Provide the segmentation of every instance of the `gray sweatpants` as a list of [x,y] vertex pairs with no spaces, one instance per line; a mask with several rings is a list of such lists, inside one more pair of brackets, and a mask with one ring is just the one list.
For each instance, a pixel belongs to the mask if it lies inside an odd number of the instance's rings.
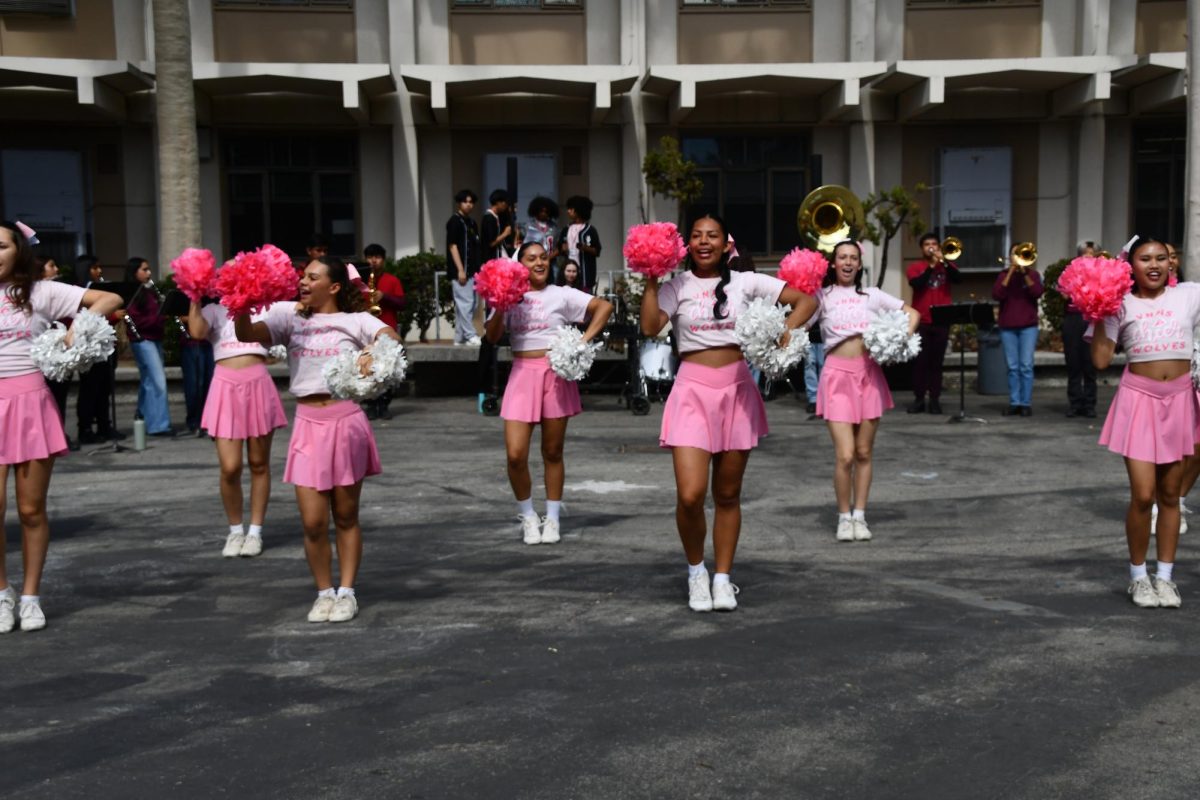
[[455,309],[455,342],[463,342],[478,336],[473,320],[478,300],[474,286],[474,277],[470,277],[464,285],[460,285],[457,280],[451,280]]

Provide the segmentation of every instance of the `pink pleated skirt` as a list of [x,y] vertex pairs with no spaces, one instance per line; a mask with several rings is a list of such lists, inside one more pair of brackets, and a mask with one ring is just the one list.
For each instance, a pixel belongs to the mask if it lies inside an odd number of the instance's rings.
[[820,375],[817,399],[817,413],[827,421],[859,424],[865,420],[880,418],[884,411],[894,406],[891,394],[881,367],[868,356],[846,357],[827,355]]
[[562,379],[550,367],[548,357],[535,358],[514,358],[511,371],[504,392],[500,414],[503,419],[531,423],[536,423],[545,418],[551,419],[575,416],[582,411],[579,389],[575,382]]
[[41,372],[34,373],[0,379],[0,464],[10,465],[67,454],[69,447],[56,403]]
[[225,367],[218,363],[215,368],[202,415],[201,427],[214,437],[241,440],[263,436],[278,428],[286,427],[287,420],[279,394],[265,364],[256,364],[240,368]]
[[762,398],[745,362],[740,360],[720,368],[708,367],[685,361],[681,363],[664,409],[660,435],[660,447],[694,447],[713,453],[754,448],[760,438],[769,432]]
[[1194,453],[1197,434],[1197,394],[1193,389],[1189,373],[1170,381],[1161,381],[1133,374],[1126,368],[1107,415],[1099,441],[1110,450],[1131,459],[1158,464],[1172,463]]
[[351,486],[372,475],[380,474],[382,469],[371,426],[361,408],[352,401],[338,401],[325,406],[298,404],[284,474],[284,482],[324,491],[340,486]]

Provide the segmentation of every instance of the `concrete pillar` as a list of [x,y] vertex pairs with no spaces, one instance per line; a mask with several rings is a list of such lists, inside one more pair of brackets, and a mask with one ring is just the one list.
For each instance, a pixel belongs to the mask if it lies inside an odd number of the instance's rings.
[[1113,253],[1132,235],[1131,182],[1132,123],[1129,118],[1114,117],[1106,120],[1107,126],[1104,143],[1106,155],[1104,162],[1104,198],[1103,227],[1099,235],[1103,247]]
[[644,18],[645,44],[645,58],[647,64],[675,64],[678,60],[678,3],[674,0],[645,0]]
[[[853,121],[846,127],[847,153],[847,185],[856,196],[863,199],[877,188],[875,161],[875,123],[868,121]],[[864,277],[864,285],[873,285],[876,271],[870,268],[875,265],[876,248],[868,242],[862,242],[864,263],[867,267],[867,273]],[[826,177],[825,183],[832,182]]]
[[393,74],[396,78],[396,91],[385,99],[387,115],[392,121],[390,157],[392,202],[391,209],[392,227],[390,237],[395,255],[409,255],[422,249],[421,209],[418,184],[419,162],[418,136],[413,117],[411,96],[399,75],[402,64],[417,63],[416,40],[416,3],[425,0],[390,0],[388,15],[388,53]]
[[620,130],[612,127],[590,129],[588,136],[588,152],[589,196],[594,204],[592,223],[600,234],[602,249],[597,264],[597,278],[606,285],[611,285],[608,280],[608,271],[619,271],[623,269],[621,250],[626,228],[624,224],[623,179],[619,171],[613,169],[613,165],[622,163]]
[[[192,57],[194,62],[210,62],[215,61],[215,51],[212,4],[211,0],[188,0],[191,29],[191,37]],[[146,45],[152,54],[153,48],[152,40]]]
[[1075,169],[1073,230],[1075,241],[1086,239],[1097,240],[1101,238],[1104,221],[1105,127],[1105,121],[1101,108],[1090,108],[1078,122],[1076,145],[1074,149]]
[[147,33],[148,17],[144,0],[113,0],[114,25],[117,50],[116,54],[117,60],[135,63],[148,60]]
[[386,63],[388,59],[388,42],[389,36],[388,13],[388,3],[360,3],[355,3],[354,12],[355,17],[356,59],[358,63]]
[[417,131],[417,144],[420,155],[418,178],[418,203],[421,210],[420,223],[420,249],[432,248],[440,251],[444,249],[444,223],[454,213],[453,196],[460,187],[452,187],[452,149],[450,132],[440,128],[422,128]]
[[218,264],[235,253],[227,252],[224,236],[224,211],[226,203],[222,187],[220,160],[216,155],[219,151],[220,142],[217,131],[213,130],[210,134],[211,138],[211,157],[202,159],[199,164],[199,178],[201,214],[201,236],[202,246],[215,253]]
[[1076,55],[1077,35],[1078,2],[1059,2],[1042,3],[1041,44],[1041,57],[1060,57]]
[[1109,23],[1110,25],[1109,12],[1110,0],[1079,0],[1078,54],[1083,56],[1104,55],[1108,54]]
[[1137,11],[1138,0],[1108,0],[1108,10],[1107,55],[1132,55],[1135,50]]
[[813,0],[812,12],[813,26],[813,61],[817,63],[830,62],[843,62],[847,60],[848,48],[848,27],[849,19],[848,10],[843,0]]
[[621,169],[622,195],[624,199],[622,232],[633,225],[652,219],[651,215],[650,200],[641,169],[642,162],[647,152],[647,134],[642,106],[641,90],[635,88],[621,99],[624,122],[621,131]]
[[364,245],[373,242],[382,244],[390,254],[396,252],[392,155],[392,138],[390,130],[380,127],[370,127],[361,130],[359,136],[359,156],[361,227],[357,240]]
[[441,65],[450,64],[449,4],[443,0],[412,0],[415,13],[415,23],[408,19],[414,33],[419,32],[415,37],[416,45],[416,62],[422,64]]
[[[158,258],[156,173],[155,162],[154,133],[152,128],[126,125],[121,127],[122,169],[122,179],[125,209],[125,238],[128,255],[140,254],[149,259]],[[161,264],[156,261],[153,265],[159,275],[166,274],[166,264]]]
[[[1069,121],[1039,122],[1038,159],[1038,219],[1055,221],[1045,226],[1039,225],[1036,235],[1039,251],[1046,253],[1047,263],[1061,257],[1074,255],[1076,239],[1074,227],[1065,223],[1072,218],[1072,169],[1071,148],[1073,135]],[[1088,238],[1099,237],[1099,231],[1085,232]]]
[[[1184,216],[1184,234],[1185,264],[1190,265],[1200,258],[1200,92],[1189,91],[1187,97],[1187,147]],[[1194,74],[1200,60],[1200,0],[1187,0],[1188,40],[1186,61],[1188,75]]]
[[904,58],[904,42],[905,0],[875,0],[875,36],[874,59],[891,63]]
[[622,31],[621,0],[591,0],[585,5],[586,23],[586,64],[621,64],[621,39]]
[[872,61],[876,59],[876,48],[875,44],[876,30],[875,12],[876,4],[875,0],[850,0],[848,21],[849,29],[848,57],[850,61]]

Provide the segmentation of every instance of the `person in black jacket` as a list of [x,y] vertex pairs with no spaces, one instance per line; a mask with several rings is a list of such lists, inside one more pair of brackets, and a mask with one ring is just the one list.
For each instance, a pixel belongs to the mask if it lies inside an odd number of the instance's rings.
[[474,288],[474,277],[482,262],[482,250],[478,227],[470,215],[478,198],[472,190],[461,190],[455,196],[455,214],[446,222],[447,266],[450,275],[456,312],[454,344],[479,346],[481,340],[474,326],[474,316],[477,305],[477,298]]

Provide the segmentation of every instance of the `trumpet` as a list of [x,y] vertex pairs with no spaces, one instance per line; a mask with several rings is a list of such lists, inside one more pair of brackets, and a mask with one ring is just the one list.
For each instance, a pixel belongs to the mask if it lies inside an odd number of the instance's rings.
[[[372,269],[368,283],[368,295],[369,299],[372,297],[375,291],[376,275]],[[380,317],[382,313],[382,307],[373,301],[372,302],[368,309],[369,313],[376,317]]]
[[952,262],[957,260],[961,257],[963,249],[961,240],[954,236],[949,236],[941,242],[940,247],[943,261],[948,261]]
[[[1036,244],[1032,242],[1026,241],[1014,245],[1010,252],[1012,261],[1023,270],[1027,269],[1036,263],[1038,256]],[[1007,264],[1009,261],[1001,257],[997,260],[1002,264]]]
[[839,242],[858,237],[864,226],[865,216],[861,202],[848,188],[837,185],[825,185],[811,191],[803,201],[797,215],[797,226],[802,239],[820,251],[830,254]]

